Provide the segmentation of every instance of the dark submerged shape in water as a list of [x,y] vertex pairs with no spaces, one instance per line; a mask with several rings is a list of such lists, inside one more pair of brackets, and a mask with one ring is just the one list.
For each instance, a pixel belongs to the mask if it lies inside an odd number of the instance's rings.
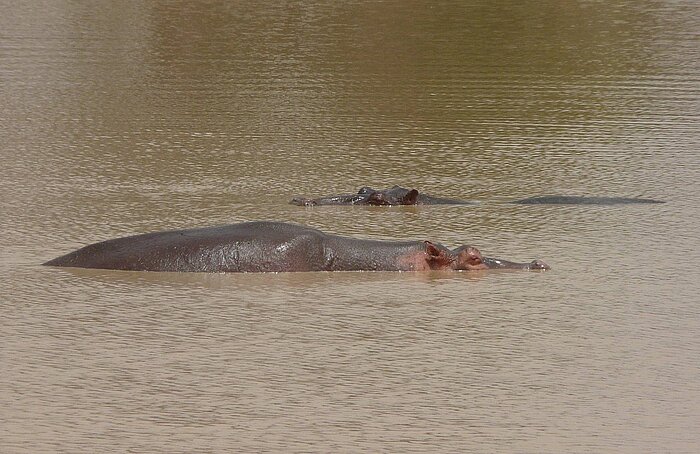
[[157,232],[113,239],[89,245],[45,263],[50,266],[142,271],[199,272],[285,272],[308,271],[402,271],[510,269],[535,270],[546,270],[550,267],[539,259],[528,263],[518,263],[485,257],[474,247],[464,246],[451,250],[438,243],[427,241],[390,241],[359,239],[323,233],[316,229],[294,224],[260,221],[205,228]]
[[637,198],[607,197],[564,196],[557,195],[551,196],[538,196],[510,202],[517,204],[547,204],[570,205],[606,205],[629,204],[647,204],[664,203],[666,202],[651,199]]
[[[290,203],[295,205],[304,206],[329,205],[361,205],[384,206],[407,205],[434,205],[441,204],[472,205],[478,203],[473,201],[436,197],[420,192],[415,189],[408,189],[398,186],[393,186],[392,188],[376,190],[369,187],[363,187],[355,194],[329,196],[312,199],[297,197],[292,199]],[[539,196],[508,202],[513,204],[596,205],[637,204],[660,203],[666,202],[649,199],[613,197],[587,197],[554,195],[552,196]]]
[[422,193],[415,189],[408,189],[398,186],[393,186],[392,188],[376,190],[369,187],[363,187],[355,194],[350,194],[329,196],[312,199],[298,197],[291,200],[291,204],[302,206],[331,205],[362,205],[383,206],[406,205],[464,204],[473,204],[476,202],[447,198],[435,197]]

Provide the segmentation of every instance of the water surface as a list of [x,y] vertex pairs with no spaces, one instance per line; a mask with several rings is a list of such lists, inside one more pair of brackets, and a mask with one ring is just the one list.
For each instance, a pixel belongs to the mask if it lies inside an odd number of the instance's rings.
[[[0,158],[0,228],[2,371],[0,375],[0,452],[67,452],[696,452],[700,443],[699,250],[700,110],[700,15],[694,1],[583,2],[402,2],[150,3],[142,5],[34,1],[4,5],[0,25]],[[368,238],[436,240],[450,246],[471,243],[488,255],[521,261],[542,258],[553,266],[548,273],[296,273],[264,275],[215,275],[120,272],[42,268],[42,262],[89,243],[122,235],[262,219],[298,222],[330,232]],[[389,208],[333,207],[300,208],[286,203],[294,196],[316,196],[397,184],[440,196],[480,200],[481,205]],[[664,205],[614,206],[514,206],[503,202],[541,194],[641,197],[668,200]]]

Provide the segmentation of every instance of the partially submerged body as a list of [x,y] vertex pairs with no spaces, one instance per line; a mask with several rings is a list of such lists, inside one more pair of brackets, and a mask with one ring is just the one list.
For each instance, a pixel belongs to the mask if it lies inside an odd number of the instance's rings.
[[464,246],[451,250],[438,243],[427,241],[388,241],[359,239],[323,233],[319,230],[299,225],[277,222],[250,222],[216,227],[158,232],[114,239],[92,244],[43,264],[50,266],[145,271],[198,272],[285,272],[308,271],[416,271],[439,270],[482,270],[492,268],[502,268],[532,270],[550,269],[544,262],[537,260],[527,263],[518,263],[485,257],[474,247]]
[[301,197],[293,198],[290,203],[302,206],[333,205],[360,205],[383,206],[408,205],[463,204],[474,204],[474,202],[456,199],[437,197],[422,193],[415,189],[408,189],[398,186],[394,186],[391,188],[378,190],[368,187],[361,187],[356,194],[350,194],[327,196],[314,199],[303,198]]
[[[369,187],[363,187],[355,194],[350,194],[327,196],[313,199],[298,197],[292,199],[290,203],[302,206],[333,205],[360,205],[383,206],[412,205],[442,205],[446,204],[459,205],[472,205],[478,202],[448,198],[437,197],[422,193],[415,189],[408,189],[398,186],[393,186],[392,188],[376,190]],[[636,204],[663,203],[663,201],[641,198],[607,197],[589,197],[555,195],[551,196],[538,196],[508,202],[514,204],[597,205]]]
[[517,204],[526,204],[530,205],[535,204],[577,205],[608,205],[631,204],[646,204],[665,203],[665,202],[652,199],[638,198],[610,197],[597,197],[575,196],[569,196],[555,195],[553,196],[537,196],[510,202]]

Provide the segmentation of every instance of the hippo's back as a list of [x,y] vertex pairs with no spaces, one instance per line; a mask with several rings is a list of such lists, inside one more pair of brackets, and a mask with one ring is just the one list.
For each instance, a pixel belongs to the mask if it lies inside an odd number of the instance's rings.
[[539,196],[513,201],[511,203],[528,205],[535,204],[573,205],[607,205],[630,204],[638,204],[665,203],[662,201],[640,198],[608,197],[563,196],[558,194],[553,196]]
[[250,222],[244,223],[204,228],[156,232],[114,239],[92,244],[47,262],[43,265],[54,266],[143,271],[218,272],[281,271],[299,271],[304,269],[309,261],[303,254],[322,253],[323,233],[314,229],[293,224],[273,222]]

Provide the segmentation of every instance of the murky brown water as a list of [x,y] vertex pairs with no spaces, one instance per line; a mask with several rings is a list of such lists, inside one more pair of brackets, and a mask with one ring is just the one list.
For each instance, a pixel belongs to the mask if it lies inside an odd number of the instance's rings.
[[[698,231],[700,223],[700,12],[695,1],[447,2],[152,2],[140,3],[3,2],[0,23],[0,223],[1,297],[0,453],[83,452],[697,452],[700,447],[700,261]],[[433,239],[452,246],[472,243],[488,254],[517,260],[543,258],[554,267],[549,273],[309,273],[266,275],[192,275],[48,269],[37,264],[91,242],[133,233],[255,220],[288,220],[343,234],[388,239]],[[286,203],[294,195],[320,195],[397,184],[415,187],[437,195],[482,200],[482,205],[383,209],[333,208],[303,209]],[[502,201],[551,193],[651,197],[671,201],[661,206],[589,207],[512,206]]]

